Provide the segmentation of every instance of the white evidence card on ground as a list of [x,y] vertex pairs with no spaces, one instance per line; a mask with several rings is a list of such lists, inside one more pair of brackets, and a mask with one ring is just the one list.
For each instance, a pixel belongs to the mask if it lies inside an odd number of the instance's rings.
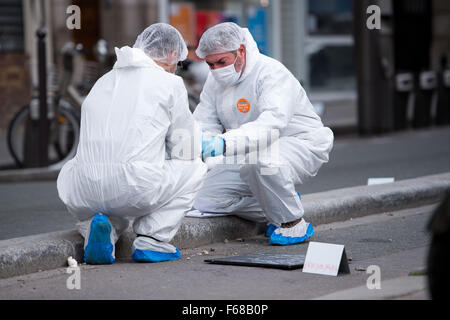
[[315,242],[310,242],[307,251],[302,272],[335,276],[340,272],[349,273],[348,263],[344,247],[343,245]]

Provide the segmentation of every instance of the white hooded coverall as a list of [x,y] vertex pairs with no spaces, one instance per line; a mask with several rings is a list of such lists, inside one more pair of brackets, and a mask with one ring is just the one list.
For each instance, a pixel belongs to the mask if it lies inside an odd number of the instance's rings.
[[[206,172],[206,166],[201,160],[201,134],[188,107],[187,93],[181,78],[173,74],[166,72],[140,49],[127,47],[116,49],[117,61],[113,69],[98,80],[83,103],[82,107],[80,139],[76,156],[65,164],[57,178],[57,187],[59,195],[71,214],[80,221],[78,225],[81,234],[86,237],[90,219],[98,212],[106,214],[110,220],[114,230],[112,237],[113,244],[128,225],[128,218],[134,218],[133,229],[138,234],[149,236],[163,242],[169,242],[177,231],[186,212],[191,209],[195,195],[200,188]],[[134,242],[134,249],[146,250],[145,241],[140,243]]]
[[[294,221],[303,216],[304,211],[294,186],[304,183],[307,179],[316,175],[322,164],[328,162],[334,139],[332,131],[323,125],[299,82],[283,64],[260,53],[254,40],[247,29],[241,28],[245,35],[246,59],[246,68],[235,86],[222,87],[210,73],[201,94],[200,102],[194,113],[195,119],[201,124],[204,135],[219,136],[225,138],[226,148],[225,157],[208,158],[207,162],[216,164],[208,173],[205,181],[195,200],[194,207],[201,212],[234,214],[249,220],[279,224]],[[279,153],[274,158],[270,153],[251,161],[249,155],[263,145],[270,145],[276,142]],[[279,138],[274,141],[266,138],[275,129]],[[245,162],[238,161],[244,154]],[[266,168],[270,174],[262,174]],[[230,161],[229,156],[237,159]]]

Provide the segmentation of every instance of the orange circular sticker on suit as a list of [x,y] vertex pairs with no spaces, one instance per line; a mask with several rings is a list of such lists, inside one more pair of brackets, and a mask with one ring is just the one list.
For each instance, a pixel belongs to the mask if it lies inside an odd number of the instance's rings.
[[240,99],[237,103],[237,108],[240,112],[245,113],[249,112],[250,110],[250,103],[245,99]]

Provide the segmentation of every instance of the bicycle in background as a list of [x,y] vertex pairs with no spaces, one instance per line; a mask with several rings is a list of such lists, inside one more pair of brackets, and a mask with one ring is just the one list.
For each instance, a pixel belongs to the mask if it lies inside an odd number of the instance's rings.
[[[107,43],[103,40],[99,40],[94,50],[100,65],[100,72],[95,72],[91,65],[87,65],[88,72],[84,72],[83,76],[85,81],[76,85],[73,84],[74,64],[75,57],[83,53],[83,48],[81,44],[76,45],[71,42],[66,43],[61,50],[63,73],[58,86],[57,81],[59,77],[54,71],[49,73],[50,89],[48,93],[48,117],[50,125],[48,150],[49,166],[53,168],[61,168],[64,163],[75,156],[79,140],[80,128],[81,106],[86,95],[99,76],[109,71],[112,64],[111,55],[107,49]],[[33,149],[30,145],[34,142],[31,136],[35,131],[31,127],[37,125],[39,117],[39,97],[37,88],[34,88],[34,94],[32,100],[15,115],[10,123],[7,135],[8,149],[16,164],[20,168],[30,166],[29,162],[30,154]]]

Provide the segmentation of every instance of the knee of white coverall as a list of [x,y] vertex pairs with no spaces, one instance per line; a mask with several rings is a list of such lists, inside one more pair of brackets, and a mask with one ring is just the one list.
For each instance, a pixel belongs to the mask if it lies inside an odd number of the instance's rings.
[[194,202],[193,208],[198,210],[202,212],[213,213],[231,213],[231,204],[233,199],[223,194],[220,194],[220,190],[216,194],[212,195],[208,195],[203,193],[198,195]]
[[230,166],[217,166],[210,171],[205,181],[194,202],[194,208],[202,212],[234,215],[247,220],[265,223],[266,219],[258,202],[253,196],[246,183],[241,180],[238,165],[232,165]]
[[194,204],[194,208],[202,212],[211,213],[223,214],[227,214],[234,215],[243,219],[256,222],[267,222],[267,219],[262,211],[258,202],[252,197],[240,197],[242,198],[234,197],[217,199],[205,197],[206,198],[200,197],[195,200]]
[[237,202],[240,194],[244,194],[243,186],[247,187],[244,182],[242,182],[239,176],[239,166],[217,166],[211,169],[206,176],[201,189],[199,191],[196,196],[193,207],[201,212],[216,213],[230,213],[234,211],[236,206],[232,205]]

